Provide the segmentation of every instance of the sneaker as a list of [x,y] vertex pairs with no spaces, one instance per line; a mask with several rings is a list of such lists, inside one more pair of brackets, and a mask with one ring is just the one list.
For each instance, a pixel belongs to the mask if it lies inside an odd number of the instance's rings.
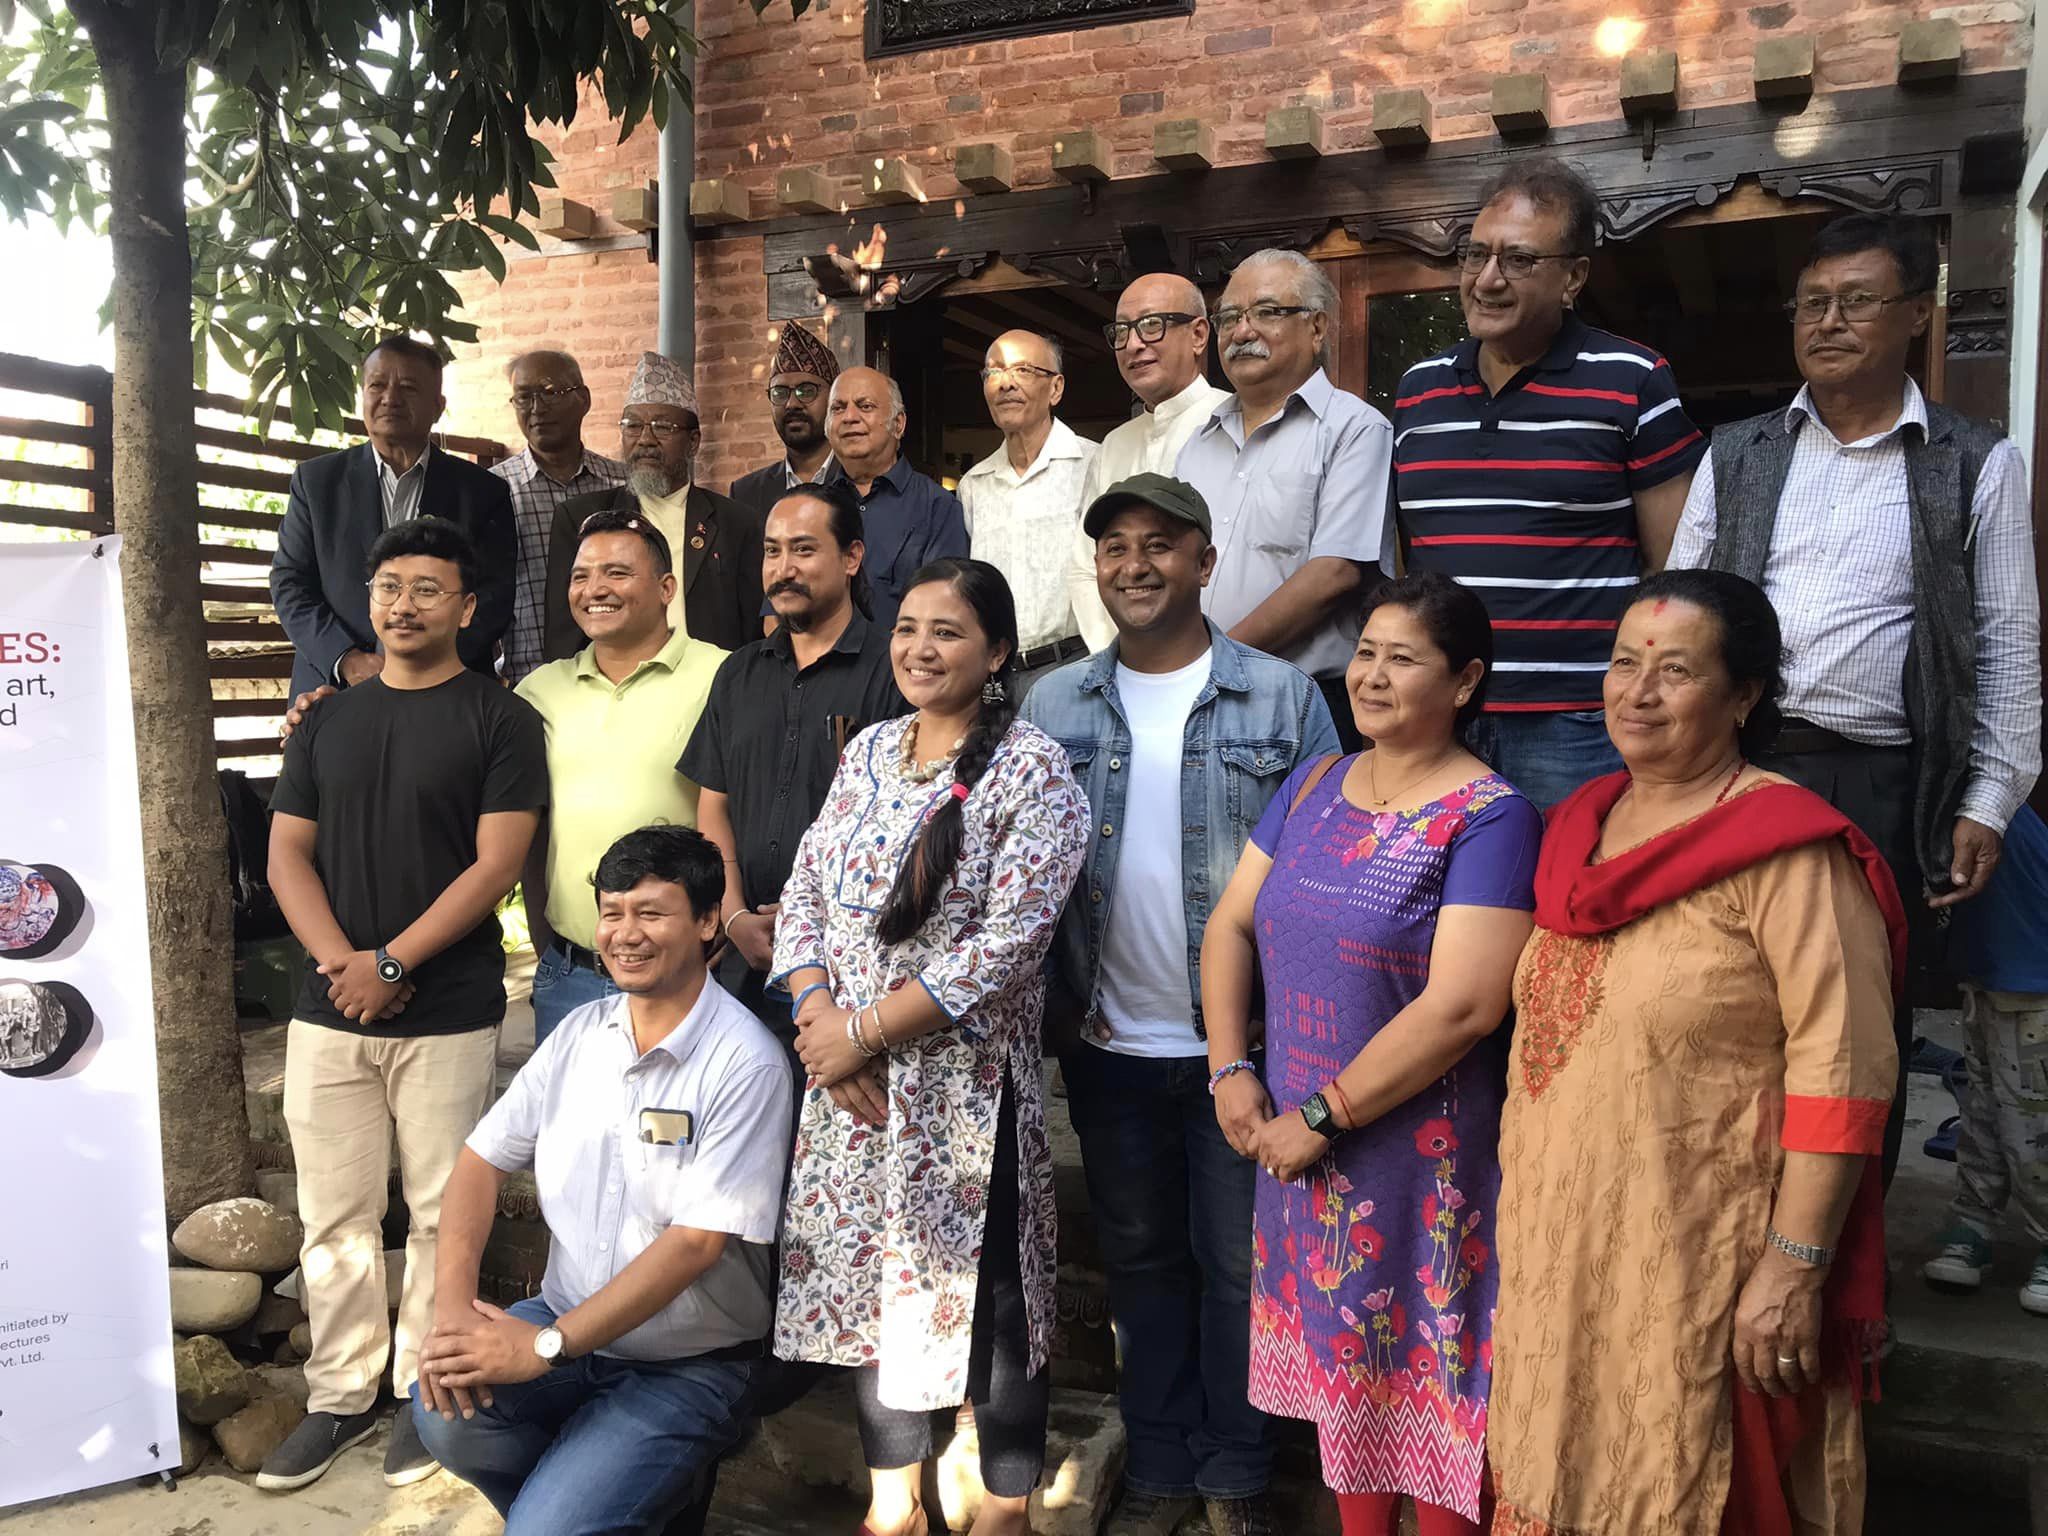
[[343,1451],[374,1434],[377,1416],[373,1408],[357,1414],[341,1415],[323,1411],[309,1413],[296,1430],[264,1461],[255,1481],[260,1490],[288,1491],[303,1487],[321,1478]]
[[426,1448],[421,1440],[413,1407],[409,1401],[401,1400],[394,1418],[384,1461],[384,1480],[389,1487],[403,1487],[420,1481],[440,1470],[440,1464]]
[[1128,1488],[1101,1536],[1174,1536],[1184,1520],[1196,1511],[1200,1501],[1192,1496],[1158,1496]]
[[1204,1500],[1208,1525],[1213,1536],[1278,1536],[1278,1528],[1266,1497],[1262,1494],[1243,1498],[1208,1498]]
[[2029,1279],[2019,1292],[2019,1302],[2024,1310],[2037,1315],[2048,1316],[2048,1246],[2044,1246],[2037,1253]]
[[1938,1239],[1942,1246],[1936,1256],[1925,1263],[1922,1271],[1924,1278],[1936,1287],[1971,1292],[1979,1288],[1984,1274],[1992,1264],[1993,1252],[1990,1240],[1971,1227],[1957,1222]]

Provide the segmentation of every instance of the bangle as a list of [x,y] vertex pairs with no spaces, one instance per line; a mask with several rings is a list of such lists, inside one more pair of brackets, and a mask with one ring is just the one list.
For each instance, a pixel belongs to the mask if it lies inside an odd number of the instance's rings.
[[889,1047],[879,1010],[879,1001],[870,1005],[868,1012],[872,1019],[876,1041],[874,1049],[870,1054],[878,1055]]
[[1832,1264],[1836,1253],[1835,1249],[1795,1242],[1783,1236],[1772,1225],[1767,1230],[1767,1242],[1773,1247],[1793,1258],[1814,1267],[1823,1268]]
[[730,914],[722,916],[720,932],[722,937],[730,938],[730,924],[740,916],[747,914],[750,909],[743,907]]
[[1343,1119],[1341,1123],[1345,1129],[1355,1129],[1357,1125],[1357,1117],[1338,1080],[1333,1077],[1324,1090],[1326,1096],[1334,1095],[1342,1109]]
[[806,998],[815,991],[827,989],[828,983],[821,982],[811,984],[802,989],[793,1000],[791,1009],[792,1017],[800,1010]]
[[1240,1058],[1225,1064],[1214,1071],[1210,1076],[1208,1082],[1208,1089],[1210,1096],[1214,1097],[1223,1080],[1239,1072],[1256,1070],[1254,1063],[1247,1059]]
[[864,1058],[873,1059],[878,1053],[867,1046],[861,1025],[865,1010],[856,1009],[848,1013],[846,1024],[846,1031],[849,1041],[854,1044]]

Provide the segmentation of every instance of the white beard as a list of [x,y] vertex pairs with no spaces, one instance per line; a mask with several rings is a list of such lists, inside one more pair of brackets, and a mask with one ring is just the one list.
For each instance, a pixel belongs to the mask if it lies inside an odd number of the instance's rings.
[[638,496],[654,499],[664,499],[672,495],[678,486],[664,469],[648,465],[635,465],[629,475],[628,486]]

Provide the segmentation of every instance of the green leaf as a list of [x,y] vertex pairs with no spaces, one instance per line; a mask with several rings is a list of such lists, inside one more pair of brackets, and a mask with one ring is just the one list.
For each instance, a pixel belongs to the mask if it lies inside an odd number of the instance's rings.
[[519,221],[496,214],[483,213],[475,216],[475,222],[490,231],[535,252],[541,248],[537,234]]

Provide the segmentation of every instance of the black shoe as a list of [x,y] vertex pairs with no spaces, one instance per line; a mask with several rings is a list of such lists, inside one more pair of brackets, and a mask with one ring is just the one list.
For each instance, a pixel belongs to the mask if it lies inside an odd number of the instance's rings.
[[1127,1489],[1115,1512],[1102,1532],[1102,1536],[1174,1536],[1186,1518],[1196,1511],[1200,1502],[1195,1496],[1159,1496]]
[[1205,1498],[1205,1504],[1208,1523],[1213,1536],[1278,1536],[1278,1528],[1265,1494],[1241,1498]]
[[440,1464],[425,1447],[419,1434],[413,1406],[409,1401],[401,1400],[394,1418],[384,1462],[384,1479],[389,1487],[404,1487],[422,1480],[440,1470]]
[[266,1459],[255,1480],[258,1488],[271,1491],[289,1491],[304,1487],[322,1476],[344,1450],[368,1438],[376,1429],[376,1413],[373,1409],[346,1416],[323,1411],[309,1413],[296,1430]]

